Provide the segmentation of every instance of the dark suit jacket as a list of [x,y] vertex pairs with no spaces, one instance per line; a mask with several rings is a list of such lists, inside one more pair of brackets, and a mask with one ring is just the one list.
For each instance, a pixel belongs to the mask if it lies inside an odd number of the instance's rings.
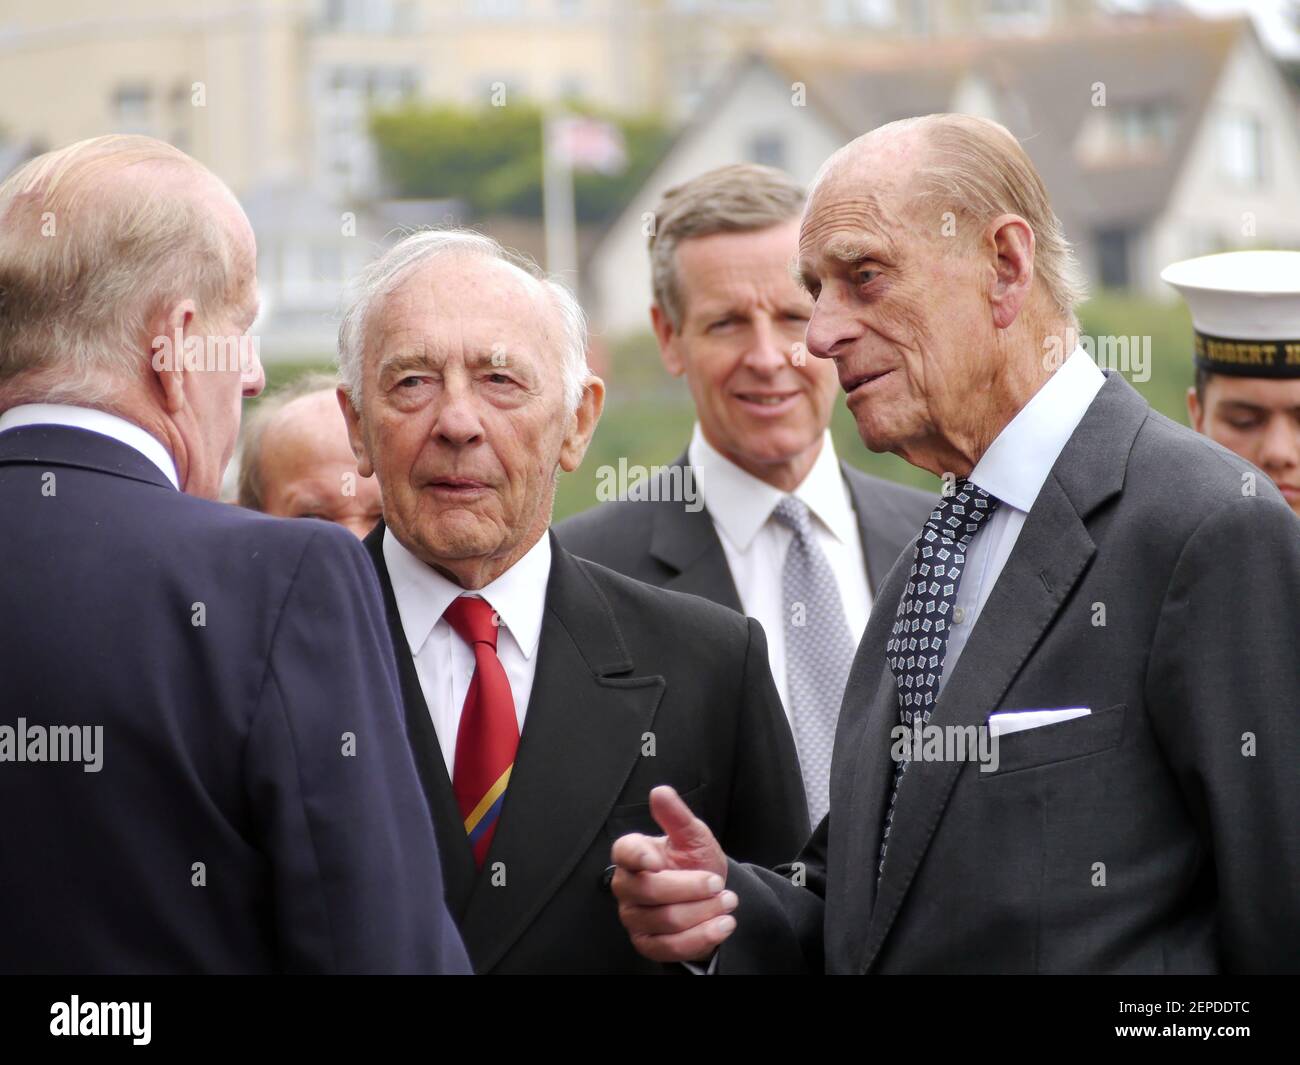
[[[625,500],[605,503],[559,523],[554,530],[562,545],[575,554],[652,585],[698,595],[743,613],[741,602],[720,541],[706,507],[691,511],[661,493],[659,502]],[[904,546],[916,535],[935,506],[936,496],[867,475],[841,462],[858,522],[869,584],[875,594]],[[687,466],[687,454],[683,454],[668,468]]]
[[477,971],[487,973],[628,973],[662,971],[633,951],[603,878],[614,839],[627,832],[661,833],[649,815],[648,792],[658,784],[672,784],[695,811],[708,819],[725,847],[771,865],[795,855],[808,835],[807,813],[792,738],[768,669],[764,636],[759,625],[698,598],[654,589],[572,556],[555,542],[533,688],[506,799],[482,873],[476,870],[436,735],[403,632],[382,553],[383,523],[365,540],[383,587],[405,696],[408,731],[435,823],[446,876],[447,898]]
[[[740,895],[737,930],[719,953],[719,971],[826,970],[833,972],[1199,972],[1300,970],[1300,664],[1300,524],[1267,478],[1240,458],[1154,412],[1122,378],[1111,374],[1056,462],[932,714],[931,724],[982,725],[992,711],[1087,706],[1092,715],[1000,737],[998,771],[982,774],[973,762],[913,762],[900,789],[883,876],[875,883],[881,824],[892,780],[889,733],[898,720],[898,692],[884,655],[894,609],[876,611],[859,648],[840,715],[831,781],[831,810],[801,857],[802,889],[779,873],[733,864],[727,883]],[[886,580],[879,601],[896,605],[911,567],[909,552]]]
[[[78,764],[0,762],[0,911],[9,916],[0,943],[0,971],[20,973],[361,972],[467,970],[463,947],[445,909],[434,834],[402,728],[398,682],[374,575],[358,542],[338,527],[315,521],[285,521],[183,495],[140,453],[108,437],[68,427],[34,426],[0,432],[0,656],[0,726],[102,726],[102,769],[88,773]],[[350,732],[356,754],[344,756]]]

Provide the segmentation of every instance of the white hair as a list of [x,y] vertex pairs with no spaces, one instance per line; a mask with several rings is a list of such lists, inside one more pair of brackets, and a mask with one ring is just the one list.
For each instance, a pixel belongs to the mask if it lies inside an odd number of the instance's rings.
[[429,229],[410,233],[365,268],[354,281],[339,331],[339,371],[344,390],[360,410],[364,359],[364,343],[368,319],[373,309],[402,284],[412,270],[432,259],[448,253],[499,261],[513,267],[538,283],[556,308],[561,322],[561,371],[566,413],[571,415],[579,404],[589,372],[587,361],[587,328],[585,314],[570,290],[561,282],[546,276],[530,258],[508,249],[487,235],[465,229]]

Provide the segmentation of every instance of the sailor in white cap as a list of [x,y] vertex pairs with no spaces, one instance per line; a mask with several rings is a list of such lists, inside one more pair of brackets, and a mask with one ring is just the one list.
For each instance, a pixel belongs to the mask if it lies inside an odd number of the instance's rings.
[[1274,481],[1296,513],[1300,516],[1300,251],[1243,251],[1206,256],[1169,265],[1161,278],[1180,292],[1190,308],[1194,330],[1196,378],[1187,399],[1192,427],[1258,466]]

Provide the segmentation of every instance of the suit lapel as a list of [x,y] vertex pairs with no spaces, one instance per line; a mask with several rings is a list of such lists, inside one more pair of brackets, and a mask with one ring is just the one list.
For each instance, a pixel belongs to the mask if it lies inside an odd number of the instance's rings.
[[[653,524],[649,550],[654,559],[677,572],[662,585],[672,590],[698,595],[739,612],[743,610],[722,546],[707,510],[701,502],[698,510],[688,510],[682,502],[663,501],[654,505],[652,520]],[[671,466],[686,469],[688,464],[685,452]]]
[[[1145,402],[1118,376],[1112,374],[1061,454],[1028,515],[1015,546],[931,715],[932,725],[984,725],[1073,590],[1096,550],[1084,521],[1101,502],[1122,489],[1126,455],[1148,411]],[[864,948],[861,970],[869,970],[896,918],[948,802],[963,763],[916,761],[910,766],[897,800],[887,860],[878,887]],[[878,800],[880,773],[892,774],[884,719],[875,723],[887,742],[873,754],[878,766],[869,776],[868,798],[883,817],[883,801]],[[896,694],[888,718],[890,727],[897,722]],[[880,818],[870,823],[879,843]],[[882,667],[883,681],[894,682],[889,669]],[[879,692],[875,713],[886,705]],[[878,650],[885,647],[877,629]]]
[[641,754],[642,735],[650,730],[665,686],[662,676],[637,676],[615,616],[601,592],[579,563],[552,538],[553,557],[535,677],[516,759],[499,824],[483,870],[473,889],[460,930],[478,971],[491,969],[526,929],[593,844]]
[[447,773],[442,751],[424,696],[402,625],[382,548],[385,526],[382,521],[365,539],[364,544],[375,566],[381,587],[401,685],[406,728],[414,759],[432,816],[444,875],[446,900],[451,913],[459,921],[465,912],[477,874],[458,805]]

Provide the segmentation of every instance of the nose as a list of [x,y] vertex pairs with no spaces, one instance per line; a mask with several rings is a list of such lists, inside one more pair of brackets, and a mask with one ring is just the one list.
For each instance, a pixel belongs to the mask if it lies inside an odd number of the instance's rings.
[[848,308],[836,300],[829,284],[823,288],[815,305],[807,326],[806,343],[808,350],[813,356],[821,358],[834,358],[841,354],[847,343],[857,338],[861,331],[861,327],[848,312]]
[[258,396],[265,388],[266,382],[264,369],[261,363],[259,354],[254,348],[247,369],[241,372],[244,386],[242,394],[244,398],[252,398]]
[[754,338],[744,357],[744,366],[759,376],[768,377],[775,376],[786,364],[790,353],[783,351],[776,335],[776,331],[770,319],[765,316],[756,316]]
[[476,400],[469,385],[454,379],[448,380],[441,397],[432,430],[432,435],[454,446],[465,446],[481,440],[483,436],[483,427],[477,411]]
[[1260,454],[1260,466],[1265,469],[1278,471],[1292,469],[1300,465],[1300,428],[1290,419],[1280,414],[1275,414],[1266,428]]

